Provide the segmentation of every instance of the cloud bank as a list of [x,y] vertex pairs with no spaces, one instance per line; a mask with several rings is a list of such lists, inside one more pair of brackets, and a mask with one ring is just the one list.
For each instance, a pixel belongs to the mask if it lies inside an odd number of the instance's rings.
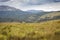
[[11,0],[0,0],[0,2],[6,2]]
[[6,5],[20,9],[25,11],[28,10],[33,10],[31,9],[40,10],[50,11],[53,10],[60,10],[60,0],[7,0],[9,1],[5,0],[0,0],[0,5]]

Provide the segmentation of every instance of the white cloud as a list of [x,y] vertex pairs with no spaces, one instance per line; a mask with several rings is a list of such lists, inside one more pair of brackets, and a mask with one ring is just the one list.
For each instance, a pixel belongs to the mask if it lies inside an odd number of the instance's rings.
[[0,2],[6,2],[11,0],[0,0]]
[[41,5],[33,6],[29,6],[22,9],[22,10],[26,11],[29,10],[39,10],[50,11],[55,11],[60,10],[60,4],[59,6],[60,3],[52,3],[50,4]]
[[[28,10],[34,9],[37,10],[43,10],[47,11],[56,10],[60,10],[60,2],[54,3],[56,0],[10,0],[10,1],[2,3],[1,1],[0,4],[1,5],[6,5],[20,9],[25,11]],[[59,1],[60,0],[58,0],[58,1]],[[51,3],[50,4],[50,2],[51,2]]]

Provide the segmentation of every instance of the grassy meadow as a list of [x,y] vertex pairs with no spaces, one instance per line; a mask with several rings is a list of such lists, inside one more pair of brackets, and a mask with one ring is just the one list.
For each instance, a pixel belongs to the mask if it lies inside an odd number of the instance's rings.
[[60,20],[52,20],[54,21],[50,21],[38,23],[25,23],[11,22],[7,22],[3,23],[5,22],[0,23],[0,40],[60,40]]

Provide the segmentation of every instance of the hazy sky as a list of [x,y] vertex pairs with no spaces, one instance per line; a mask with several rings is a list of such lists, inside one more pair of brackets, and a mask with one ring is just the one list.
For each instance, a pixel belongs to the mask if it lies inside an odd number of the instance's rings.
[[50,11],[55,10],[53,11],[60,10],[60,0],[0,0],[0,5],[6,5],[20,9],[25,11],[28,10],[39,10]]

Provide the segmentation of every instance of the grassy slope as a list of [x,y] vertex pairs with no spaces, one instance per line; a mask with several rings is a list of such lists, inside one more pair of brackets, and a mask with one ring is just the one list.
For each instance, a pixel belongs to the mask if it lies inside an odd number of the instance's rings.
[[50,21],[39,23],[0,23],[0,40],[60,40],[60,20],[53,20],[55,21]]
[[60,11],[58,12],[54,12],[46,14],[41,16],[40,18],[44,18],[42,19],[46,18],[50,18],[50,19],[55,17],[60,16]]

